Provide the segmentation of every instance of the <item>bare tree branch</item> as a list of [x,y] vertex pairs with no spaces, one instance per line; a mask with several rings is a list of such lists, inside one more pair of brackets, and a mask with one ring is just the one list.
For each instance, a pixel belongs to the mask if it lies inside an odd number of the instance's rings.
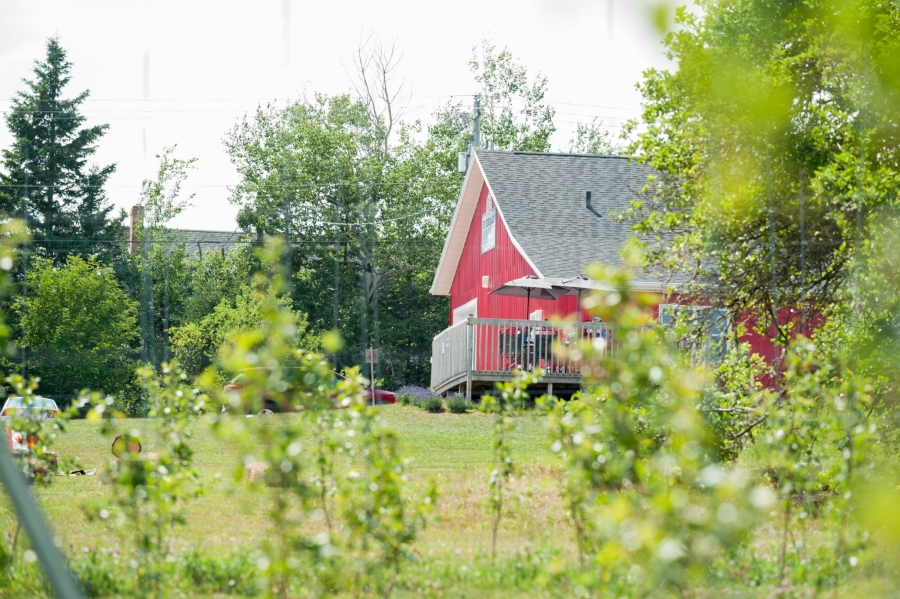
[[366,107],[370,121],[376,129],[374,137],[382,154],[381,158],[385,160],[389,157],[389,143],[390,137],[408,107],[408,103],[402,104],[402,94],[406,87],[406,80],[395,81],[402,55],[397,50],[395,41],[387,45],[373,33],[365,41],[361,41],[354,58],[356,76],[352,82],[356,95]]

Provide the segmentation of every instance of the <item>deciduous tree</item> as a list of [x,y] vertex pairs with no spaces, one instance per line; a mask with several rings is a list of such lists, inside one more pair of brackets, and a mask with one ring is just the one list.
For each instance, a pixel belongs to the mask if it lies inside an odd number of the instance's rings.
[[678,66],[670,71],[651,69],[640,85],[645,104],[641,127],[629,152],[655,168],[652,199],[633,206],[643,217],[642,231],[676,234],[666,253],[655,256],[659,261],[689,272],[693,288],[719,300],[735,314],[757,312],[759,326],[784,342],[791,336],[791,323],[807,331],[809,319],[839,300],[861,270],[864,241],[881,225],[886,211],[897,210],[900,187],[900,119],[900,62],[897,58],[900,17],[895,4],[870,1],[826,0],[798,3],[705,0],[698,2],[699,11],[678,10],[675,29],[665,39],[666,54]]
[[526,68],[516,59],[507,47],[498,52],[495,44],[487,39],[483,39],[480,47],[474,47],[469,65],[476,82],[481,86],[483,143],[502,150],[544,152],[550,149],[550,138],[556,129],[553,120],[556,111],[544,101],[548,83],[547,77],[539,74],[530,80]]
[[64,265],[56,268],[49,258],[33,258],[27,277],[29,292],[27,302],[21,295],[14,301],[13,308],[20,331],[21,346],[26,355],[27,374],[41,377],[41,393],[52,395],[72,395],[85,388],[116,394],[130,387],[134,380],[135,356],[132,344],[138,339],[137,305],[120,286],[112,269],[101,264],[96,257],[68,256]]

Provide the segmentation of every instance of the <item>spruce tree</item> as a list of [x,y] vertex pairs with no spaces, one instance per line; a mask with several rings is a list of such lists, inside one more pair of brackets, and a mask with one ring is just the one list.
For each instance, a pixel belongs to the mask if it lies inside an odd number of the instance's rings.
[[85,118],[78,110],[90,93],[85,91],[70,99],[63,99],[63,90],[70,81],[71,63],[67,61],[65,51],[55,37],[47,40],[47,59],[35,62],[33,81],[25,80],[26,90],[18,92],[6,117],[7,125],[13,136],[12,146],[2,151],[2,163],[4,172],[0,172],[0,210],[8,217],[24,218],[37,248],[58,263],[63,263],[69,253],[94,254],[107,259],[121,251],[120,244],[109,242],[123,239],[124,210],[115,216],[103,189],[107,178],[115,171],[115,165],[98,166],[87,163],[97,149],[97,143],[108,128],[107,124],[84,127]]

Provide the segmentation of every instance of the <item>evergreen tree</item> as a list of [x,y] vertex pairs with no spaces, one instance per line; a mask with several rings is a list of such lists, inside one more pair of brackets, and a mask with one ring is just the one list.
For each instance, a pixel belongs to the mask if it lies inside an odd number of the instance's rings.
[[0,208],[7,216],[24,218],[37,246],[57,263],[62,263],[69,253],[93,253],[105,257],[122,250],[117,243],[108,242],[124,238],[123,224],[124,210],[117,217],[102,190],[106,180],[115,171],[115,164],[102,167],[88,164],[88,159],[95,153],[98,141],[107,130],[108,124],[83,127],[85,117],[78,110],[90,93],[85,91],[71,99],[63,99],[63,90],[70,80],[71,63],[66,60],[66,53],[55,37],[47,41],[46,61],[35,61],[34,80],[24,80],[27,90],[18,92],[6,117],[7,125],[14,138],[12,146],[2,151],[2,162],[5,172],[0,173]]

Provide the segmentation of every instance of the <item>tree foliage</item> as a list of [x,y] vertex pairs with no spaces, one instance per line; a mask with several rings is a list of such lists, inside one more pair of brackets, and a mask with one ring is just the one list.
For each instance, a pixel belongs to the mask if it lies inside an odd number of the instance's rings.
[[483,142],[501,150],[545,152],[550,149],[550,138],[556,129],[553,120],[556,110],[544,102],[548,81],[546,76],[538,75],[529,81],[527,69],[514,57],[508,47],[498,51],[496,45],[488,39],[483,39],[480,48],[474,46],[469,65],[476,82],[480,85],[483,105],[482,117]]
[[[430,346],[430,337],[441,327],[446,316],[445,300],[428,295],[432,270],[437,262],[452,209],[448,182],[459,179],[443,158],[435,160],[416,139],[416,129],[399,124],[398,107],[387,107],[395,96],[373,83],[377,76],[363,64],[360,77],[371,83],[358,85],[364,96],[313,96],[283,107],[267,106],[236,126],[229,134],[225,144],[242,180],[233,192],[232,201],[240,206],[239,224],[257,230],[257,236],[280,234],[291,248],[285,259],[290,263],[293,306],[308,315],[312,330],[318,333],[336,328],[343,332],[349,350],[339,360],[346,365],[361,362],[363,346],[383,345],[395,352],[386,365],[401,383],[411,367],[418,369],[416,380],[422,379],[422,355]],[[376,53],[379,74],[384,75],[391,59]]]
[[40,376],[42,393],[70,395],[86,388],[111,392],[122,391],[133,378],[135,358],[131,348],[138,335],[136,302],[128,297],[120,285],[113,270],[92,257],[84,258],[74,255],[68,257],[64,265],[56,267],[49,258],[33,258],[27,274],[28,298],[20,296],[15,299],[13,308],[18,326],[17,334],[29,374]]
[[678,67],[674,71],[649,70],[640,86],[645,102],[642,130],[632,129],[638,135],[629,152],[656,169],[652,200],[634,205],[643,218],[643,232],[675,232],[675,240],[661,262],[689,270],[697,288],[720,300],[734,313],[758,312],[760,328],[785,341],[794,322],[806,330],[810,318],[838,299],[852,277],[865,240],[888,212],[896,210],[900,178],[898,171],[900,65],[897,56],[900,16],[893,2],[831,0],[797,3],[773,3],[760,0],[698,1],[699,12],[677,11],[676,29],[665,37],[666,54]]
[[197,159],[181,159],[173,156],[177,146],[165,147],[156,157],[159,161],[155,178],[143,180],[134,226],[135,243],[129,247],[130,252],[117,263],[119,274],[132,297],[139,300],[142,361],[156,365],[170,358],[170,342],[168,337],[170,329],[184,324],[192,294],[192,261],[186,251],[184,239],[170,227],[170,222],[191,205],[194,194],[182,195],[182,187]]
[[616,156],[621,155],[625,152],[622,142],[607,129],[602,129],[602,122],[598,123],[596,118],[590,124],[578,123],[566,151],[570,153]]
[[191,205],[195,194],[191,193],[186,198],[181,194],[182,187],[191,170],[195,169],[196,158],[182,159],[173,156],[177,148],[177,144],[165,148],[155,156],[159,162],[155,178],[144,180],[139,202],[143,211],[142,230],[138,233],[143,233],[153,240],[171,235],[168,226],[171,221]]
[[[374,39],[363,46],[356,57],[357,76],[353,94],[309,96],[284,106],[266,105],[234,127],[224,142],[241,178],[230,199],[239,207],[239,225],[256,231],[258,241],[266,235],[280,234],[291,248],[288,255],[294,307],[309,315],[310,328],[317,334],[337,327],[347,342],[347,351],[336,359],[342,364],[361,363],[362,348],[372,345],[383,347],[380,376],[386,376],[390,384],[426,383],[431,337],[446,325],[446,299],[431,296],[429,290],[463,177],[457,170],[457,158],[470,134],[471,120],[458,103],[439,108],[431,125],[403,120],[402,85],[395,84],[397,61],[395,50]],[[470,63],[477,82],[485,89],[482,119],[485,138],[499,148],[540,151],[549,150],[553,111],[544,101],[546,77],[531,79],[507,49],[499,52],[488,41]]]
[[[219,350],[236,336],[259,328],[264,321],[265,315],[261,293],[250,286],[246,285],[239,289],[233,299],[223,298],[212,311],[198,322],[189,322],[172,331],[172,346],[174,355],[184,366],[186,372],[192,376],[197,376],[209,365],[218,363]],[[290,326],[293,332],[285,337],[294,348],[309,351],[315,350],[318,344],[315,338],[306,333],[307,325],[305,315],[291,309],[289,297],[278,298],[278,308],[284,311],[290,318]]]
[[47,40],[47,59],[35,63],[33,80],[24,80],[27,90],[18,92],[6,117],[7,125],[13,137],[13,146],[2,151],[4,173],[0,173],[0,208],[6,215],[23,218],[38,248],[61,265],[71,253],[96,254],[110,260],[122,249],[118,244],[109,242],[121,240],[123,214],[115,215],[103,189],[107,179],[115,171],[115,165],[99,166],[88,163],[109,125],[83,126],[86,119],[78,110],[90,93],[85,91],[70,99],[63,99],[64,89],[71,80],[71,64],[57,38]]

